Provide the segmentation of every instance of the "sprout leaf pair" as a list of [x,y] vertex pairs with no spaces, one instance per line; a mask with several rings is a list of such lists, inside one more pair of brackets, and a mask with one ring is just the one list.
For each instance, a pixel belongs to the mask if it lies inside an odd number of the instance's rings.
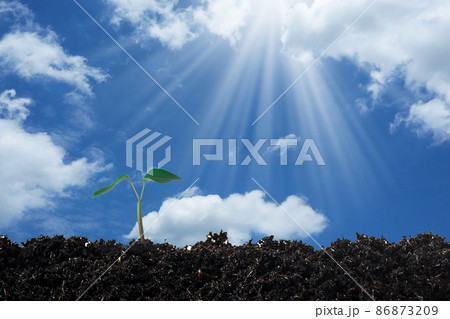
[[114,183],[104,187],[98,190],[93,194],[92,198],[99,196],[108,192],[112,190],[117,184],[126,179],[128,179],[131,184],[136,195],[138,201],[137,206],[137,216],[140,238],[141,242],[145,243],[143,226],[142,219],[142,213],[141,204],[146,180],[151,180],[161,184],[165,184],[172,181],[181,180],[180,177],[168,171],[161,169],[152,169],[144,176],[145,177],[141,180],[143,184],[142,189],[140,196],[139,196],[133,183],[128,175],[126,174],[121,175]]

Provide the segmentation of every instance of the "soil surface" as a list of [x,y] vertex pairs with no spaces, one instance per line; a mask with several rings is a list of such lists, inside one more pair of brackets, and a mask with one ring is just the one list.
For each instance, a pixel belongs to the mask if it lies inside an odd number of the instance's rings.
[[[357,234],[357,240],[353,242],[345,239],[337,240],[324,250],[317,250],[299,241],[275,241],[272,236],[264,238],[254,244],[250,242],[241,246],[232,246],[228,242],[226,233],[214,234],[210,233],[205,241],[180,249],[168,244],[155,244],[148,240],[146,244],[132,242],[127,246],[111,241],[101,241],[90,242],[85,238],[56,236],[52,238],[42,236],[28,241],[21,246],[12,242],[5,236],[0,236],[0,300],[75,300],[82,295],[81,300],[370,300],[367,295],[326,253],[330,254],[375,300],[450,300],[450,244],[445,238],[431,234],[421,234],[416,237],[401,240],[398,244],[388,242],[383,238],[375,238]],[[84,291],[103,273],[102,277],[83,295]],[[118,261],[107,271],[108,267],[120,257]]]

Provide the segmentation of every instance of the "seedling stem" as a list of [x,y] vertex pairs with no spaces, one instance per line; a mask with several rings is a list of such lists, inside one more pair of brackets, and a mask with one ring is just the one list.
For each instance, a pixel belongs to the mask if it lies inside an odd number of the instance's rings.
[[126,174],[121,175],[113,184],[104,187],[98,190],[94,193],[92,197],[95,197],[103,194],[111,190],[120,182],[126,179],[128,179],[136,195],[137,199],[137,216],[138,226],[140,237],[141,243],[145,244],[144,232],[142,218],[142,200],[145,187],[145,180],[152,180],[158,183],[167,183],[171,181],[178,180],[182,180],[179,176],[162,169],[151,169],[144,177],[142,180],[142,188],[140,196],[139,196],[133,183],[129,176]]

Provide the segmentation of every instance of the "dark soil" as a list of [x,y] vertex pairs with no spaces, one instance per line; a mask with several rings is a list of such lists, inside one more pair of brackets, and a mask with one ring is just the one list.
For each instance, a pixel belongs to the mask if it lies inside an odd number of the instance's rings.
[[[86,300],[369,300],[368,296],[324,252],[298,241],[274,241],[272,237],[263,238],[257,244],[248,243],[241,246],[233,246],[227,243],[226,233],[210,234],[205,242],[200,242],[191,247],[179,249],[169,244],[137,243],[130,248],[81,299]],[[74,237],[66,239],[62,236],[35,238],[19,245],[10,241],[6,236],[0,236],[0,300],[75,300],[128,248],[113,241],[101,241],[89,242],[86,238]],[[337,240],[325,249],[337,261],[377,300],[450,300],[450,243],[440,236],[429,234],[422,234],[410,239],[405,238],[397,244],[381,239],[357,234],[357,241]]]

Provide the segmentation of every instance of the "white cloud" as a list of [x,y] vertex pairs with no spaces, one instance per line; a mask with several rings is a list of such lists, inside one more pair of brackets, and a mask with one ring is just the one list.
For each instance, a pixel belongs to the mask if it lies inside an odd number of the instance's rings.
[[[33,13],[25,6],[19,2],[17,1],[0,1],[0,15],[4,18],[6,18],[10,16],[16,21],[22,18],[29,19],[27,20],[33,19]],[[25,23],[27,22],[26,20]]]
[[127,20],[134,24],[138,24],[145,20],[148,15],[167,15],[171,14],[177,1],[171,0],[162,0],[164,1],[156,0],[106,0],[110,3],[115,6],[115,15],[113,21],[115,23],[119,23],[123,20]]
[[147,31],[152,37],[156,38],[161,42],[168,45],[171,48],[177,49],[182,47],[185,43],[195,38],[197,36],[192,32],[191,32],[188,25],[183,21],[174,17],[170,17],[165,19],[163,23],[149,25]]
[[0,115],[7,119],[14,120],[18,122],[22,122],[27,118],[29,114],[29,110],[26,106],[32,103],[31,99],[27,98],[15,98],[16,92],[15,90],[6,90],[0,94]]
[[92,95],[90,81],[102,82],[106,79],[107,75],[103,70],[87,65],[86,58],[81,56],[71,55],[65,51],[59,42],[58,36],[48,28],[45,29],[34,22],[34,14],[24,5],[16,1],[6,2],[0,0],[0,16],[3,18],[12,18],[12,31],[3,35],[0,41],[0,65],[5,73],[9,71],[27,80],[37,78],[47,78],[66,83],[75,86],[81,93]]
[[438,98],[437,98],[425,103],[418,103],[413,105],[406,116],[398,113],[395,120],[391,127],[392,130],[397,128],[402,123],[403,123],[414,128],[418,135],[423,135],[428,133],[432,134],[434,139],[437,144],[450,140],[450,106]]
[[[85,157],[71,161],[66,161],[66,150],[56,144],[46,132],[30,133],[23,125],[30,112],[27,107],[34,102],[29,98],[17,98],[15,90],[7,90],[0,93],[0,217],[0,227],[6,226],[13,220],[19,218],[29,211],[35,209],[53,207],[57,198],[67,196],[66,192],[72,187],[85,185],[88,179],[97,173],[109,168],[111,165],[104,165],[101,157],[94,153],[89,154],[90,161]],[[16,1],[0,1],[0,17],[11,18],[12,30],[0,39],[0,66],[3,73],[9,72],[26,79],[50,79],[69,84],[79,91],[66,94],[66,103],[77,106],[72,113],[78,117],[78,126],[87,129],[93,125],[89,117],[90,109],[84,101],[86,95],[92,95],[90,80],[101,82],[106,79],[106,74],[100,69],[88,66],[84,57],[70,55],[62,48],[55,33],[34,23],[33,13],[25,6]],[[64,134],[70,134],[66,124]]]
[[[450,102],[450,44],[448,36],[450,32],[450,21],[447,16],[450,11],[450,2],[439,0],[422,1],[418,0],[403,1],[399,0],[379,1],[365,17],[346,34],[327,55],[334,58],[348,57],[363,65],[369,64],[372,69],[372,82],[367,88],[376,102],[383,88],[389,83],[389,79],[400,72],[405,79],[408,87],[413,91],[424,86],[439,99],[426,106],[411,106],[411,116],[404,119],[404,123],[425,125],[421,130],[432,132],[435,137],[449,140],[448,135],[442,134],[442,122],[429,119],[437,113],[441,113],[449,108]],[[346,29],[370,4],[372,0],[354,0],[348,1],[316,0],[308,4],[299,1],[288,14],[282,40],[285,50],[298,59],[307,62],[316,57]],[[431,110],[435,106],[439,110]]]
[[[158,212],[151,212],[143,218],[144,228],[154,225],[146,232],[146,236],[152,240],[161,242],[165,240],[178,246],[182,246],[206,239],[205,235],[211,231],[218,232],[222,229],[228,232],[229,241],[235,245],[244,243],[252,238],[252,232],[264,235],[273,235],[278,238],[291,238],[298,237],[305,238],[306,234],[275,204],[266,198],[262,191],[256,190],[243,194],[235,193],[226,198],[222,198],[217,195],[207,195],[203,196],[197,195],[197,188],[190,197],[182,199],[171,207],[176,198],[170,198],[164,201]],[[293,195],[286,198],[281,204],[310,234],[316,234],[324,230],[327,223],[326,217],[309,206],[305,199]],[[139,236],[136,224],[132,231],[125,237],[134,238]],[[168,211],[157,222],[153,224],[167,209]]]
[[[93,113],[87,98],[93,96],[91,82],[102,82],[107,78],[107,74],[102,70],[88,65],[85,57],[68,54],[60,44],[58,36],[49,28],[43,28],[34,22],[34,14],[27,7],[16,1],[6,2],[0,0],[0,17],[5,18],[11,18],[11,31],[3,35],[0,41],[0,67],[3,73],[11,73],[21,78],[40,81],[55,80],[72,86],[72,92],[65,94],[64,102],[70,106],[70,115],[60,131],[64,131],[58,139],[62,143],[62,138],[72,143],[96,125],[91,117]],[[21,115],[28,115],[26,107]],[[52,134],[55,139],[57,129]],[[15,104],[21,101],[16,99]]]
[[251,1],[233,0],[205,0],[207,4],[205,8],[200,7],[194,10],[194,21],[203,26],[211,33],[222,37],[228,40],[234,46],[241,36],[240,30],[246,23],[251,10]]
[[88,161],[85,157],[69,162],[65,162],[66,153],[64,149],[54,144],[50,137],[45,133],[28,133],[21,124],[28,114],[25,106],[31,103],[31,99],[15,98],[15,90],[8,90],[0,94],[0,107],[5,118],[0,119],[0,161],[1,165],[0,174],[0,226],[5,226],[16,218],[20,218],[27,210],[41,208],[53,205],[53,200],[58,197],[64,196],[67,189],[74,186],[83,186],[91,176],[109,167],[105,167],[100,160]]
[[91,94],[91,87],[89,83],[90,78],[100,83],[106,79],[106,74],[100,69],[88,66],[84,57],[67,54],[58,42],[56,34],[48,30],[44,35],[37,32],[22,31],[18,30],[7,34],[0,40],[0,66],[28,80],[41,77],[46,77],[72,85],[85,94]]
[[180,197],[184,197],[186,198],[201,195],[202,192],[201,191],[198,187],[194,186],[185,191],[181,192],[174,197],[176,198]]
[[191,20],[190,16],[191,14],[190,10],[181,11],[174,8],[177,2],[169,0],[162,1],[154,0],[106,0],[114,6],[114,16],[112,20],[113,24],[119,24],[122,22],[129,22],[134,26],[139,37],[143,39],[150,37],[158,40],[162,43],[173,49],[181,48],[185,43],[195,38],[196,34],[192,31],[189,24]]
[[148,38],[154,38],[158,40],[163,44],[173,49],[179,49],[186,43],[194,39],[201,34],[208,32],[212,34],[217,35],[227,40],[233,45],[240,39],[240,30],[246,23],[250,10],[252,1],[246,0],[242,1],[234,0],[203,0],[199,5],[182,8],[178,7],[178,1],[174,0],[107,0],[114,8],[114,16],[111,23],[118,24],[125,22],[130,22],[135,28],[139,39],[144,40]]

